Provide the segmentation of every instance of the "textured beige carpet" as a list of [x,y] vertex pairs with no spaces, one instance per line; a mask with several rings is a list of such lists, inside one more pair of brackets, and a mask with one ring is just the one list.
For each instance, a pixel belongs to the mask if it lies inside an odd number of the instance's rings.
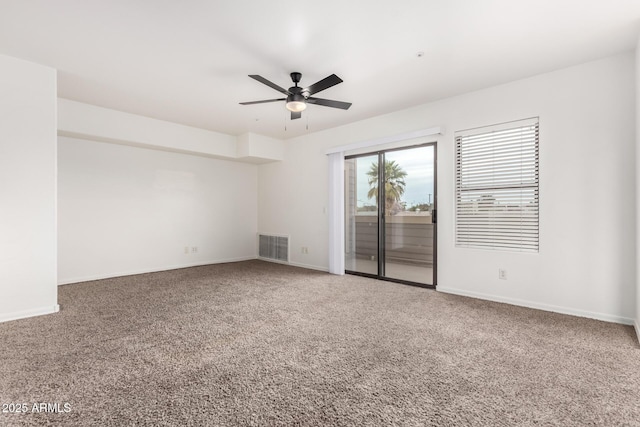
[[[27,403],[27,413],[0,413],[0,425],[172,426],[193,425],[338,425],[531,426],[640,425],[640,352],[631,327],[477,300],[353,276],[339,276],[256,261],[177,270],[62,286],[59,291],[61,313],[0,324],[0,404]],[[42,407],[55,412],[33,411]]]

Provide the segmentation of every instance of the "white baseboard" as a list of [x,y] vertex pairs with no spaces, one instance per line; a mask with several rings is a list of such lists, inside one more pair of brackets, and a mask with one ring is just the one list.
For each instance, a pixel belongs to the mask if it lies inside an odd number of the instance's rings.
[[70,278],[59,280],[57,285],[62,285],[99,280],[127,276],[165,271],[193,267],[216,264],[245,261],[256,259],[255,255],[254,256],[242,257],[218,260],[207,261],[176,265],[166,266],[154,268],[104,274]]
[[328,268],[307,264],[294,262],[289,262],[276,260],[268,258],[258,257],[256,259],[264,261],[269,262],[296,267],[320,271],[324,272],[328,272]]
[[283,261],[270,258],[260,257],[262,256],[257,256],[255,259],[262,261],[285,265],[290,265],[290,263],[286,261]]
[[[633,319],[620,316],[577,309],[546,304],[511,298],[475,292],[440,286],[435,289],[440,292],[464,296],[508,304],[569,315],[594,319],[609,322],[630,325],[635,324]],[[638,334],[638,327],[636,322],[636,331]]]
[[[638,319],[637,318],[634,322],[634,326],[636,334],[639,344],[640,344],[640,320]],[[640,317],[640,313],[636,315]]]
[[49,306],[41,307],[33,309],[18,311],[9,313],[0,313],[0,323],[15,320],[37,316],[55,313],[59,311],[60,308],[58,304],[53,305],[55,306]]
[[292,262],[290,262],[289,265],[296,267],[320,271],[325,272],[329,272],[328,268],[312,265],[300,263]]

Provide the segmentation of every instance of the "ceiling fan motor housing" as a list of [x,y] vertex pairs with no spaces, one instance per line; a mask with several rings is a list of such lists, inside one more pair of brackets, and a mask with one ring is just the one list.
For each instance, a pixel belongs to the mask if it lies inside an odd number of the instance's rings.
[[301,94],[294,94],[287,96],[286,102],[306,102],[306,100],[307,98]]
[[307,99],[309,95],[307,91],[303,88],[296,86],[292,87],[291,87],[287,90],[291,93],[287,97],[287,102],[296,101],[303,102]]
[[301,79],[302,74],[299,72],[292,72],[290,75],[292,80],[295,84],[297,87],[297,83],[299,83]]

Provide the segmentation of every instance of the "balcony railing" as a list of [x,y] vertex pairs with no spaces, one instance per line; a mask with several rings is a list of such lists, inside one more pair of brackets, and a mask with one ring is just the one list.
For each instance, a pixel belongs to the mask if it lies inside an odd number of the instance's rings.
[[[385,243],[385,252],[387,260],[393,262],[429,266],[433,266],[433,257],[434,225],[431,220],[431,214],[424,212],[401,212],[397,214],[385,217],[386,228]],[[360,259],[376,259],[378,255],[377,247],[377,236],[378,230],[376,214],[366,212],[350,217],[346,227],[347,238],[346,253]]]

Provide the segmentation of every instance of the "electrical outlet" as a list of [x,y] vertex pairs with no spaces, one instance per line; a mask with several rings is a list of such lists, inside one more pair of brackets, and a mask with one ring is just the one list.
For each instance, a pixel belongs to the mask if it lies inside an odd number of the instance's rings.
[[198,251],[198,247],[196,246],[192,247],[191,248],[191,253],[197,253]]
[[189,254],[189,248],[190,247],[186,246],[184,248],[184,254]]
[[308,251],[308,247],[301,247],[301,252],[302,254],[306,254],[310,253]]
[[499,279],[503,280],[507,280],[507,271],[504,269],[499,269],[499,276],[498,274]]

